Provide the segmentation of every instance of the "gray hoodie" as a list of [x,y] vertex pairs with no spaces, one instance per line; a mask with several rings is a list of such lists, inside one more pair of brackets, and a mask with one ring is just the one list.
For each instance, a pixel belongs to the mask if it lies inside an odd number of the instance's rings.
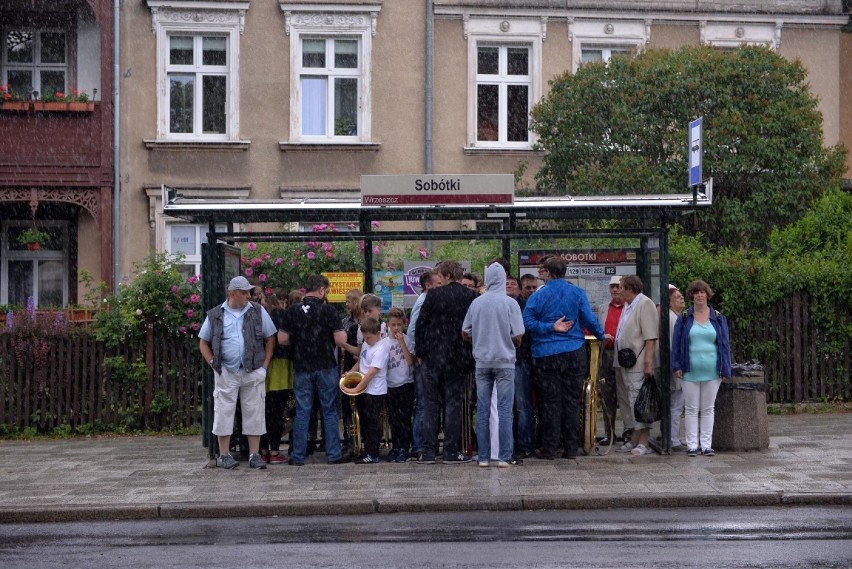
[[487,267],[485,272],[486,292],[474,300],[470,306],[463,323],[462,331],[471,336],[476,367],[480,369],[495,368],[514,368],[516,353],[512,338],[523,335],[525,330],[521,311],[517,302],[505,293],[506,273],[500,264],[494,263]]

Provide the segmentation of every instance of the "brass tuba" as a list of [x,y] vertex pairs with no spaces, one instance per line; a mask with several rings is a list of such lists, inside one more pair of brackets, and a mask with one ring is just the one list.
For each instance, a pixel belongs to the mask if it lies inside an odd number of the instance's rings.
[[344,394],[349,396],[352,416],[352,424],[346,427],[352,443],[352,450],[356,455],[360,454],[362,441],[361,437],[360,418],[357,407],[356,400],[356,396],[364,392],[369,382],[364,380],[364,374],[360,372],[350,371],[342,376],[339,383],[339,388]]
[[600,362],[601,342],[592,336],[586,336],[586,343],[589,349],[589,373],[583,387],[583,427],[582,446],[585,454],[589,455],[593,449],[599,453],[599,447],[596,437],[597,429],[598,387],[598,379]]

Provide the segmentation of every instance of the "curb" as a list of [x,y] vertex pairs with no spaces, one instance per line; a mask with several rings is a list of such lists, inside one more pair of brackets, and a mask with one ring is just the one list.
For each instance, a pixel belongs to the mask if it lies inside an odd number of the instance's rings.
[[744,495],[699,494],[685,495],[660,494],[641,496],[596,496],[510,497],[464,498],[458,501],[449,501],[445,498],[356,500],[265,502],[185,502],[144,505],[58,506],[34,508],[0,508],[0,523],[48,523],[94,521],[262,517],[352,515],[403,513],[491,511],[580,510],[659,508],[800,506],[804,505],[815,506],[852,505],[852,494],[768,492]]

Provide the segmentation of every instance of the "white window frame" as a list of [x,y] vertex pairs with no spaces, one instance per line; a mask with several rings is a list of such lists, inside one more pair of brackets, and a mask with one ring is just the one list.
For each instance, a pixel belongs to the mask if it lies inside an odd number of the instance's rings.
[[732,23],[699,21],[700,44],[722,49],[735,49],[744,45],[763,46],[773,50],[779,49],[781,41],[781,31],[784,23],[780,21],[773,23]]
[[650,41],[651,20],[608,20],[598,19],[592,20],[568,18],[568,35],[572,45],[572,72],[576,72],[581,64],[582,52],[583,48],[592,49],[624,49],[640,53]]
[[[32,79],[31,92],[16,94],[22,98],[29,98],[32,91],[38,92],[40,98],[54,95],[54,93],[42,93],[40,71],[44,70],[53,71],[63,71],[65,79],[62,92],[71,85],[72,80],[71,76],[72,68],[70,64],[72,34],[67,28],[47,27],[43,28],[36,26],[16,26],[12,25],[0,28],[0,40],[2,52],[2,85],[9,84],[8,71],[21,70],[32,72]],[[13,30],[30,31],[34,36],[33,63],[8,62],[8,50],[5,40],[6,34]],[[65,60],[63,64],[51,63],[40,63],[42,38],[42,33],[62,33],[65,38]]]
[[[195,268],[193,275],[201,275],[201,254],[202,244],[206,242],[207,237],[206,234],[209,228],[208,224],[192,224],[184,221],[176,220],[165,222],[165,251],[174,259],[177,254],[172,249],[172,230],[177,227],[192,227],[195,231],[195,251],[192,255],[184,253],[184,257],[181,263],[183,265],[193,265]],[[227,231],[225,224],[217,224],[217,232],[223,232]]]
[[[531,150],[537,139],[534,133],[529,132],[527,142],[489,141],[477,141],[478,88],[479,80],[477,65],[479,47],[495,46],[504,47],[522,46],[529,48],[529,111],[540,101],[542,94],[542,44],[546,37],[546,18],[528,18],[512,17],[508,18],[464,16],[464,27],[468,48],[467,123],[467,133],[466,148],[471,149],[492,149]],[[500,124],[501,138],[505,139],[506,130],[503,126],[506,120],[505,99],[501,97]],[[504,84],[517,82],[511,81]]]
[[[285,31],[290,39],[290,126],[289,141],[295,143],[338,144],[368,143],[372,141],[371,121],[372,113],[372,39],[376,32],[376,20],[381,7],[377,5],[312,5],[279,3],[285,17]],[[335,136],[333,118],[327,121],[327,135],[302,135],[302,93],[301,76],[314,74],[315,69],[302,67],[302,39],[352,39],[358,41],[359,78],[358,105],[358,132],[356,136]],[[327,116],[333,117],[333,100],[328,98]],[[325,73],[321,74],[331,77],[338,76]]]
[[596,45],[586,43],[588,44],[583,45],[581,51],[581,62],[583,52],[589,50],[602,51],[602,61],[608,63],[614,54],[612,53],[615,51],[619,53],[630,52],[630,48],[622,46],[602,45]]
[[41,249],[37,251],[23,250],[11,250],[9,240],[9,227],[22,227],[32,225],[29,221],[6,221],[2,226],[2,272],[2,280],[0,280],[0,304],[9,304],[9,261],[29,261],[35,263],[33,275],[34,283],[34,289],[33,294],[36,306],[39,306],[38,275],[38,261],[61,261],[63,266],[62,301],[62,306],[67,306],[69,293],[68,245],[68,223],[61,221],[39,221],[39,227],[58,227],[62,229],[63,237],[62,242],[67,246],[62,250],[53,250]]
[[[529,114],[532,109],[532,74],[529,68],[532,50],[531,45],[523,43],[491,43],[481,40],[477,45],[477,54],[481,48],[495,48],[499,50],[497,74],[480,74],[476,69],[477,123],[478,123],[478,93],[480,85],[496,85],[498,89],[498,139],[494,141],[479,140],[478,124],[475,144],[480,147],[506,147],[529,148],[530,132],[527,128],[527,141],[508,141],[508,86],[521,85],[528,87],[527,100],[527,112],[529,124]],[[508,60],[508,52],[509,48],[522,48],[527,50],[528,56],[528,74],[523,76],[517,75],[511,76],[507,74]]]
[[[188,0],[146,0],[152,14],[152,30],[156,37],[157,140],[181,142],[210,142],[239,141],[239,111],[240,57],[239,53],[240,37],[244,31],[245,12],[249,9],[249,2],[223,2],[209,1],[195,2]],[[193,36],[223,36],[227,38],[226,92],[227,103],[226,112],[226,133],[206,134],[196,131],[192,133],[169,133],[169,85],[168,81],[170,44],[170,39],[172,35]],[[200,131],[201,107],[197,106],[195,119]],[[201,86],[196,84],[196,93],[200,92]]]

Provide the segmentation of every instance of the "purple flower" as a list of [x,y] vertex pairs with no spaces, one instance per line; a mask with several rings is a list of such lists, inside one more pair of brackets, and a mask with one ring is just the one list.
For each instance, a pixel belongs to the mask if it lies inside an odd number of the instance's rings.
[[332,244],[328,242],[323,242],[322,245],[322,249],[327,252],[331,247]]
[[196,322],[191,325],[192,330],[197,331],[200,329],[200,324]]
[[429,252],[424,248],[419,248],[418,251],[421,257],[421,258],[425,259],[428,258],[429,254]]
[[269,295],[270,295],[273,293],[273,289],[269,287],[268,287],[264,289],[264,294]]
[[278,257],[274,262],[274,265],[277,266],[281,265],[284,261],[283,258]]
[[378,246],[373,246],[372,250],[374,254],[378,254],[380,251],[380,247]]
[[253,269],[251,268],[245,268],[244,271],[245,276],[247,277],[251,277],[253,274]]
[[186,326],[181,326],[179,329],[180,333],[184,334],[187,333],[187,329],[188,330]]
[[252,242],[250,242],[249,244],[248,242],[247,248],[251,251],[255,251],[257,247],[256,243]]
[[293,259],[290,261],[291,267],[296,267],[299,265],[299,261],[297,259]]
[[317,224],[312,227],[313,231],[318,232],[324,231],[328,228],[328,224]]
[[331,251],[327,251],[326,253],[326,257],[329,259],[333,259],[334,257],[334,253]]
[[381,222],[379,221],[374,221],[376,220],[372,221],[371,222],[371,226],[375,228],[377,228],[381,227]]
[[196,304],[200,302],[200,297],[198,294],[194,294],[190,296],[190,301],[194,304]]
[[348,225],[347,223],[347,227],[351,232],[351,230],[355,230],[357,226],[353,223],[349,223]]
[[309,260],[313,260],[315,258],[315,254],[313,251],[309,251],[306,256]]
[[262,273],[258,275],[258,280],[261,282],[265,282],[267,279],[267,275],[263,273]]
[[173,285],[171,288],[171,290],[174,294],[178,294],[180,289],[179,288],[177,285]]
[[188,318],[192,318],[194,315],[194,310],[190,309],[189,309],[185,311],[185,316]]
[[187,305],[191,302],[190,301],[189,297],[184,297],[182,300],[183,304]]

